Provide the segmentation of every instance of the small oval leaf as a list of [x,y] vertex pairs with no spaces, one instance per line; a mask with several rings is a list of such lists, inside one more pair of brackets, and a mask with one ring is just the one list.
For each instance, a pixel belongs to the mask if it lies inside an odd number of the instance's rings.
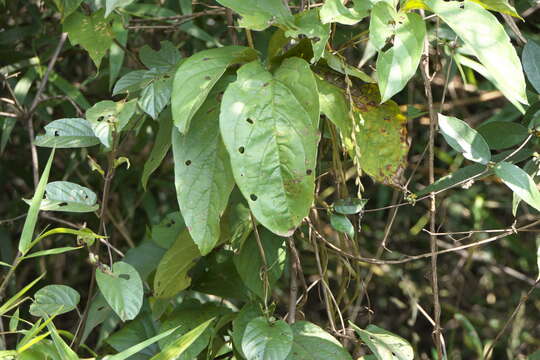
[[500,162],[495,168],[495,173],[517,196],[537,210],[540,211],[540,192],[532,178],[523,170],[517,166],[507,162]]

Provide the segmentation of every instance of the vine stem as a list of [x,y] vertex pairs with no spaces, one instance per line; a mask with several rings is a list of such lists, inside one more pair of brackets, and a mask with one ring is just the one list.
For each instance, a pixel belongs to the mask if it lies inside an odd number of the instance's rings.
[[[435,324],[433,334],[439,360],[443,360],[443,350],[441,338],[441,308],[439,298],[439,293],[437,261],[437,253],[438,249],[436,231],[436,196],[433,191],[430,195],[430,204],[429,209],[430,219],[429,223],[430,233],[431,267],[431,283],[433,294],[433,319]],[[429,38],[426,36],[424,44],[424,51],[421,63],[421,72],[424,84],[424,89],[428,104],[430,122],[429,127],[428,165],[429,175],[429,184],[435,183],[434,168],[434,147],[435,133],[437,125],[437,117],[434,107],[431,85],[429,61]]]
[[290,280],[289,303],[289,310],[287,318],[289,324],[293,324],[296,320],[296,309],[298,293],[298,285],[297,281],[298,273],[298,265],[297,261],[298,255],[297,250],[294,243],[294,239],[292,237],[288,237],[288,242],[290,253]]
[[260,270],[263,283],[264,303],[265,313],[268,313],[268,303],[269,289],[268,268],[268,264],[263,245],[257,228],[257,224],[252,212],[250,210],[250,216],[258,248],[262,263],[262,267]]

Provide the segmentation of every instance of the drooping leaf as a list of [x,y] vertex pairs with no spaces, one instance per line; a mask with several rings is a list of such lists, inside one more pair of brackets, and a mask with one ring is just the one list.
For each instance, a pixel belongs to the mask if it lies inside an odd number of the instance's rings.
[[93,146],[100,143],[99,139],[95,136],[90,123],[86,120],[81,118],[66,118],[53,121],[45,126],[45,135],[38,135],[35,140],[35,145],[43,147],[69,148],[73,148]]
[[[392,31],[393,35],[393,46],[386,51],[379,52],[376,65],[378,81],[381,95],[381,102],[384,102],[403,89],[416,72],[421,58],[426,32],[426,26],[424,21],[420,15],[415,13],[401,14],[394,17],[395,29]],[[376,4],[374,9],[388,6],[385,1],[381,1]]]
[[174,77],[171,104],[174,123],[181,133],[186,134],[189,128],[192,119],[205,100],[209,93],[213,87],[225,72],[227,68],[233,64],[252,60],[257,57],[257,53],[252,49],[240,46],[229,46],[225,47],[200,51],[183,62],[178,69]]
[[156,120],[162,110],[167,106],[171,97],[172,87],[172,78],[165,76],[156,76],[154,80],[150,83],[142,90],[138,103],[142,110]]
[[84,343],[86,339],[94,328],[112,316],[114,317],[116,316],[111,308],[107,303],[101,292],[98,292],[95,298],[91,300],[91,302],[87,318],[82,336],[82,343]]
[[537,93],[540,93],[540,60],[539,62],[540,54],[540,45],[536,42],[532,40],[529,40],[523,49],[522,56],[523,68],[526,74],[529,81],[533,86]]
[[[265,295],[264,290],[263,276],[261,274],[263,263],[254,233],[245,241],[239,255],[234,258],[234,263],[239,274],[246,287],[262,299]],[[286,264],[286,247],[284,238],[280,238],[267,230],[259,229],[259,235],[265,254],[268,267],[267,271],[270,290],[281,276]]]
[[281,0],[218,0],[216,1],[222,5],[230,8],[242,16],[239,22],[240,27],[261,31],[276,23],[291,27],[293,23],[293,19],[289,9]]
[[477,131],[473,129],[465,122],[454,117],[450,117],[439,113],[438,118],[439,127],[447,143],[455,150],[463,154],[464,157],[472,161],[486,165],[491,159],[491,154],[488,145],[483,137]]
[[242,341],[242,349],[245,355],[248,360],[285,360],[292,349],[293,341],[293,332],[290,326],[282,320],[278,320],[274,322],[270,322],[264,317],[259,317],[252,320],[247,324]]
[[360,337],[362,340],[369,348],[378,360],[388,360],[392,359],[399,360],[413,360],[414,356],[413,350],[410,344],[404,339],[375,325],[370,325],[364,330],[351,323],[350,324]]
[[352,238],[354,237],[355,231],[353,224],[351,222],[346,216],[332,213],[331,215],[330,213],[330,222],[333,228],[338,231],[347,235]]
[[42,317],[51,316],[54,314],[58,315],[69,312],[75,309],[80,300],[80,296],[78,292],[69,286],[61,285],[48,285],[37,291],[34,295],[35,300],[30,307],[30,313],[34,316]]
[[191,279],[188,275],[188,271],[192,268],[196,261],[200,256],[200,252],[186,229],[182,231],[170,249],[165,253],[158,266],[154,280],[154,288],[155,296],[159,298],[169,298],[175,295],[182,290],[186,289],[191,284]]
[[375,83],[375,80],[365,73],[356,67],[348,64],[343,57],[332,53],[328,51],[325,51],[323,57],[327,64],[331,69],[336,71],[342,74],[354,77],[359,79],[367,83]]
[[21,258],[26,259],[44,256],[55,255],[80,249],[82,248],[80,247],[71,247],[67,246],[69,247],[61,247],[45,250],[33,252]]
[[483,137],[491,149],[498,150],[505,149],[522,143],[526,138],[528,134],[528,129],[524,126],[517,123],[505,121],[493,121],[481,126],[477,128],[478,133]]
[[343,346],[332,336],[315,324],[305,321],[299,321],[291,325],[294,335],[292,348],[286,359],[289,360],[352,360],[351,356]]
[[540,212],[540,192],[532,178],[524,170],[513,164],[504,161],[497,164],[495,168],[495,174],[519,197],[528,204]]
[[475,351],[478,357],[483,357],[483,346],[480,338],[476,330],[470,321],[462,313],[458,313],[454,315],[455,319],[459,321],[463,326],[465,331],[463,336],[464,336],[465,343],[471,350]]
[[125,321],[134,319],[138,314],[141,308],[143,300],[143,284],[138,272],[129,264],[122,262],[117,262],[113,264],[112,269],[106,273],[100,269],[96,269],[96,281],[99,288],[105,299],[110,306],[120,318],[121,320]]
[[515,8],[510,4],[508,0],[469,0],[476,3],[489,10],[495,11],[515,17],[523,20],[521,16],[517,12]]
[[426,4],[457,34],[480,61],[495,80],[499,88],[508,99],[527,104],[526,87],[522,67],[516,51],[504,29],[495,16],[481,6],[471,1],[464,2],[437,0],[425,0]]
[[31,202],[18,245],[18,250],[24,255],[30,248],[31,243],[36,224],[41,203],[42,202],[52,163],[54,156],[55,150],[53,147],[47,163],[44,169]]
[[184,353],[209,327],[213,322],[214,319],[211,319],[199,325],[166,347],[163,351],[151,358],[151,360],[160,360],[179,359]]
[[146,191],[149,178],[160,165],[165,157],[171,146],[171,135],[173,128],[172,116],[169,110],[161,114],[159,121],[159,128],[150,154],[144,165],[141,181],[143,188]]
[[246,357],[242,350],[242,343],[246,328],[249,322],[254,319],[260,317],[264,315],[260,308],[257,304],[253,303],[248,303],[242,308],[233,321],[233,328],[232,339],[235,349],[239,352],[242,357]]
[[47,324],[47,328],[49,329],[53,343],[59,355],[62,360],[79,360],[79,357],[77,355],[62,338],[59,334],[53,322],[52,321]]
[[177,129],[173,129],[173,150],[175,166],[175,184],[178,202],[184,219],[192,238],[202,255],[208,254],[217,243],[220,237],[220,218],[226,207],[229,196],[234,186],[234,180],[228,154],[223,143],[219,129],[219,91],[225,87],[227,83],[223,82],[216,90],[211,92],[208,98],[193,118],[193,123],[186,135],[182,135]]
[[336,22],[347,25],[354,25],[367,16],[370,8],[370,2],[361,0],[353,0],[353,6],[349,8],[344,5],[342,0],[326,0],[323,5],[320,11],[321,19],[323,23],[332,23]]
[[330,36],[330,24],[325,24],[321,23],[318,9],[313,9],[301,12],[296,15],[294,20],[297,29],[291,29],[285,32],[286,37],[298,37],[301,35],[305,35],[312,41],[313,53],[313,57],[310,61],[311,63],[315,63],[324,55],[325,48]]
[[340,199],[333,203],[334,210],[338,213],[348,215],[356,214],[362,211],[362,210],[368,201],[367,199],[351,198],[344,199]]
[[[306,111],[305,104],[311,100],[313,105],[318,102],[316,88],[301,91],[290,83],[286,83],[287,79],[280,78],[278,69],[275,77],[264,69],[260,63],[252,62],[239,69],[237,80],[229,86],[225,92],[221,106],[220,123],[222,137],[230,156],[235,179],[238,186],[247,200],[254,215],[264,226],[277,234],[286,236],[291,234],[307,214],[313,201],[315,166],[318,137],[317,130],[314,126],[313,111]],[[299,94],[314,94],[312,99],[298,99]],[[285,66],[299,64],[298,60],[291,59],[284,62]],[[304,70],[300,65],[295,67],[300,72]],[[304,83],[317,85],[314,81]]]
[[136,111],[136,100],[132,100],[127,102],[122,101],[116,102],[107,100],[98,102],[86,111],[86,118],[90,123],[95,136],[99,138],[100,142],[108,148],[112,146],[112,137],[113,133],[122,131]]
[[45,191],[45,198],[41,201],[40,210],[47,211],[81,212],[92,212],[97,210],[100,206],[96,203],[97,199],[96,194],[91,190],[78,184],[65,181],[55,181],[47,184]]
[[[523,170],[532,178],[534,182],[538,184],[540,177],[540,160],[536,158],[533,158],[527,161],[523,167]],[[516,216],[518,207],[522,199],[514,192],[513,193],[512,208],[512,212],[514,216]]]
[[180,51],[169,41],[162,41],[160,44],[160,49],[156,51],[151,48],[147,45],[144,45],[139,51],[139,56],[143,64],[149,69],[155,68],[160,73],[165,73],[171,71],[177,66],[181,59]]
[[89,16],[86,16],[80,12],[75,12],[65,19],[63,26],[63,30],[68,33],[69,38],[72,45],[76,45],[80,44],[89,54],[97,68],[100,66],[101,60],[113,42],[114,35],[108,23],[104,17],[104,10],[100,9]]

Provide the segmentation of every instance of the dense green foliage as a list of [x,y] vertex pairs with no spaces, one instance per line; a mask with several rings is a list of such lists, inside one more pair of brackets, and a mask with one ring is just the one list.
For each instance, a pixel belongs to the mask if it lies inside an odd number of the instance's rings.
[[540,190],[540,38],[539,5],[531,0],[326,0],[318,3],[307,0],[50,0],[22,1],[0,0],[0,84],[0,188],[0,359],[200,360],[205,359],[285,360],[540,359]]

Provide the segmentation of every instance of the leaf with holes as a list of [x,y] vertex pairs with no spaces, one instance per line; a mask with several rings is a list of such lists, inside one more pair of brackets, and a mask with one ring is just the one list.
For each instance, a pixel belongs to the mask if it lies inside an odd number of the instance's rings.
[[122,321],[132,320],[137,316],[142,306],[143,300],[143,284],[138,272],[129,264],[122,262],[117,262],[113,264],[112,269],[106,272],[99,268],[96,269],[96,281],[98,286],[106,301]]
[[[393,38],[393,45],[389,50],[379,52],[376,65],[378,81],[381,95],[381,102],[384,102],[403,89],[415,74],[421,58],[426,32],[426,26],[424,20],[419,14],[413,13],[405,14],[401,13],[393,18],[394,25],[388,25],[396,28],[392,30]],[[380,8],[388,7],[387,2],[381,1],[375,5],[374,10]],[[382,38],[389,34],[386,31],[381,34],[377,45],[384,46]],[[385,16],[383,20],[388,20]]]
[[449,117],[438,113],[438,119],[439,127],[447,143],[455,150],[463,154],[464,157],[472,161],[483,164],[487,164],[491,159],[491,155],[489,147],[484,138],[477,131],[473,129],[465,122],[454,117]]
[[442,19],[464,42],[485,67],[495,81],[497,86],[509,100],[519,102],[523,104],[528,104],[526,93],[526,86],[522,67],[515,48],[512,44],[503,26],[494,15],[480,5],[471,1],[462,2],[456,1],[432,0],[424,0],[430,9]]
[[[287,75],[294,68],[299,75],[311,70],[302,64],[306,61],[295,59],[287,59],[283,64],[283,68],[277,70],[275,76],[265,70],[259,62],[252,62],[239,69],[237,80],[228,87],[223,97],[220,118],[221,133],[232,163],[233,173],[238,186],[247,200],[254,215],[264,226],[280,236],[291,235],[307,214],[313,202],[313,198],[317,147],[319,137],[314,121],[314,115],[319,109],[307,109],[308,103],[318,104],[316,82],[303,80],[301,84],[310,87],[301,89],[298,85],[290,83]],[[308,94],[311,98],[305,98]]]
[[540,212],[540,193],[534,181],[529,174],[517,166],[513,164],[503,161],[494,168],[496,175],[519,197],[528,204]]
[[290,29],[284,33],[288,37],[295,37],[297,38],[301,35],[303,35],[310,39],[311,39],[313,51],[313,58],[309,61],[312,63],[316,63],[324,54],[326,45],[330,37],[330,24],[325,24],[321,23],[318,9],[313,9],[301,12],[296,15],[294,20],[297,29]]
[[252,60],[256,58],[257,54],[255,50],[246,47],[238,46],[228,46],[225,47],[200,51],[183,62],[176,72],[174,77],[171,104],[174,123],[181,133],[186,134],[189,128],[192,119],[205,100],[212,88],[222,76],[228,67],[236,63],[240,63]]
[[163,248],[168,249],[173,245],[180,234],[185,228],[185,223],[180,212],[178,211],[167,214],[159,224],[152,226],[151,231],[151,237],[153,241]]
[[293,19],[289,9],[283,2],[282,0],[217,0],[218,3],[230,8],[242,16],[239,22],[239,26],[260,31],[265,29],[274,23],[285,25],[287,27],[293,27]]
[[80,118],[66,118],[53,121],[44,127],[45,130],[45,134],[36,136],[35,145],[40,147],[73,148],[86,147],[100,144],[100,140],[95,136],[91,126],[91,123],[84,119]]
[[120,132],[126,126],[136,110],[136,100],[132,100],[127,102],[122,101],[116,102],[107,100],[105,101],[100,101],[86,111],[86,118],[90,123],[95,136],[99,138],[100,142],[107,147],[110,148],[112,144],[112,137],[114,132]]
[[219,129],[219,119],[220,91],[228,84],[223,80],[210,94],[208,98],[194,117],[194,121],[186,135],[182,135],[177,129],[173,129],[173,150],[175,166],[175,184],[178,202],[184,219],[193,240],[197,245],[202,255],[208,254],[217,243],[220,237],[220,218],[226,208],[230,194],[234,186],[234,180],[228,154],[222,141]]
[[191,279],[188,275],[188,271],[195,265],[195,261],[200,257],[200,253],[197,247],[191,238],[187,230],[183,230],[177,238],[174,244],[166,252],[158,265],[154,279],[154,288],[155,296],[159,298],[171,298],[179,292],[187,288],[191,284]]
[[402,360],[414,360],[414,353],[411,345],[404,339],[394,334],[374,325],[370,325],[364,330],[351,323],[350,324],[360,337],[373,353],[378,360],[387,360],[391,359]]
[[87,16],[80,12],[74,12],[64,20],[63,28],[64,32],[67,32],[72,45],[81,45],[89,54],[98,69],[102,60],[113,41],[114,35],[107,20],[104,17],[104,8]]
[[318,326],[312,323],[305,321],[299,321],[291,325],[293,332],[293,343],[291,351],[286,359],[291,360],[352,360],[351,356],[343,346],[335,338]]
[[[45,189],[45,197],[41,203],[40,210],[47,211],[81,212],[79,213],[96,211],[99,207],[96,194],[91,190],[78,184],[64,181],[57,181],[55,182],[48,183]],[[30,203],[29,199],[24,201]]]
[[357,23],[367,16],[371,5],[369,1],[359,0],[352,0],[352,7],[347,7],[344,5],[342,0],[326,0],[323,5],[320,11],[321,19],[323,23],[332,23],[336,22],[347,25],[353,25]]
[[63,285],[49,285],[42,288],[35,293],[34,296],[35,301],[31,305],[29,311],[33,316],[44,317],[63,314],[71,311],[75,309],[80,299],[79,293],[71,287]]
[[290,352],[293,344],[293,332],[290,326],[282,320],[271,322],[264,317],[259,317],[252,320],[247,324],[242,341],[242,349],[247,359],[254,360],[285,360]]
[[[265,297],[264,290],[264,284],[261,275],[261,271],[263,264],[255,233],[253,233],[245,242],[238,256],[234,257],[234,263],[239,274],[246,287],[262,299]],[[284,238],[280,238],[268,231],[263,229],[259,229],[259,235],[265,254],[267,264],[269,268],[267,272],[268,276],[269,290],[274,286],[281,276],[286,264],[287,253]]]

